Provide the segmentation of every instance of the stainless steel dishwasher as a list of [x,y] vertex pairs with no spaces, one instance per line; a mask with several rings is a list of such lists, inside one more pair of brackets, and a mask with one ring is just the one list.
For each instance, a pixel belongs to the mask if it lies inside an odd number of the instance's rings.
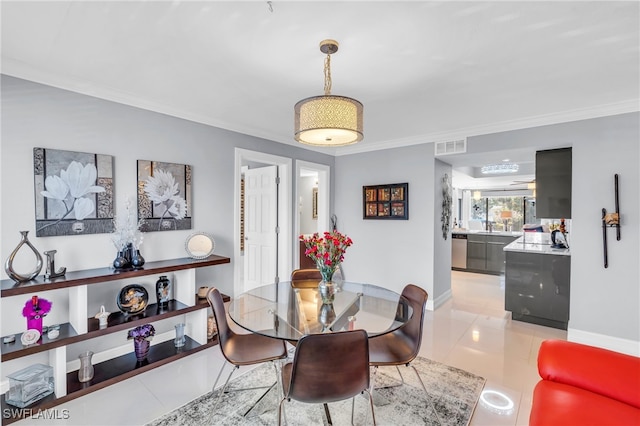
[[467,234],[455,233],[452,236],[452,268],[461,269],[467,269]]

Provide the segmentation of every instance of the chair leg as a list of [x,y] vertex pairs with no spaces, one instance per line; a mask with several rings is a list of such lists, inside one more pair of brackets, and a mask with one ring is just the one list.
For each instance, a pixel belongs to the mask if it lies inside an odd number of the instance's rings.
[[327,421],[329,425],[333,425],[329,409],[327,403],[323,403],[324,412],[327,419]]
[[[283,404],[286,398],[284,396],[280,401],[278,408],[278,426],[281,426],[282,415],[283,409]],[[286,423],[286,414],[285,416],[285,425]]]
[[[213,406],[212,410],[215,411],[220,401],[222,396],[225,392],[226,387],[230,380],[234,372],[239,368],[238,366],[234,366],[231,371],[228,377],[220,391],[218,396]],[[215,387],[222,372],[226,363],[222,366],[222,367],[214,385],[212,392],[216,391],[215,390]]]
[[[371,410],[372,416],[373,425],[375,426],[376,424],[375,414],[374,407],[373,397],[370,391],[366,390],[365,391],[367,392],[370,406]],[[352,424],[353,422],[353,417],[352,419]]]
[[439,424],[443,424],[437,413],[437,412],[431,401],[430,395],[429,394],[426,389],[426,387],[423,382],[417,370],[414,365],[408,364],[412,368],[416,375],[422,387],[426,397],[426,399],[428,403],[433,411],[435,416],[439,423]]

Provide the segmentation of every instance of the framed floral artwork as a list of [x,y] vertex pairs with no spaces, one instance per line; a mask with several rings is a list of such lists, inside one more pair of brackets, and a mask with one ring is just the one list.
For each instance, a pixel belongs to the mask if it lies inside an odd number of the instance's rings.
[[35,216],[37,237],[74,235],[83,234],[110,233],[113,229],[114,196],[113,189],[113,157],[108,155],[40,148],[33,149],[34,157]]
[[191,200],[192,184],[192,174],[190,165],[144,160],[137,160],[138,171],[137,184],[138,206],[138,218],[143,221],[140,230],[145,232],[156,231],[183,230],[192,228]]
[[363,186],[363,219],[395,219],[408,220],[408,183],[400,183],[396,184]]

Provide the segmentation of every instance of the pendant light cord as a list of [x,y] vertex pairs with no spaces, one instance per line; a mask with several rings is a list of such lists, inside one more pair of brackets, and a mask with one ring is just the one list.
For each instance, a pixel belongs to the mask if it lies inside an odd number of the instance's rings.
[[330,59],[330,54],[327,54],[324,65],[324,91],[325,95],[330,95],[332,82],[331,81]]

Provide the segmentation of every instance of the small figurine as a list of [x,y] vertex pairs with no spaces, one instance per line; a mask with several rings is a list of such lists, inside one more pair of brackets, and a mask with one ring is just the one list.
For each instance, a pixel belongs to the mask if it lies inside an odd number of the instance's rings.
[[95,315],[95,318],[99,320],[99,325],[101,329],[106,328],[108,319],[110,312],[106,312],[104,305],[102,305],[99,312]]

